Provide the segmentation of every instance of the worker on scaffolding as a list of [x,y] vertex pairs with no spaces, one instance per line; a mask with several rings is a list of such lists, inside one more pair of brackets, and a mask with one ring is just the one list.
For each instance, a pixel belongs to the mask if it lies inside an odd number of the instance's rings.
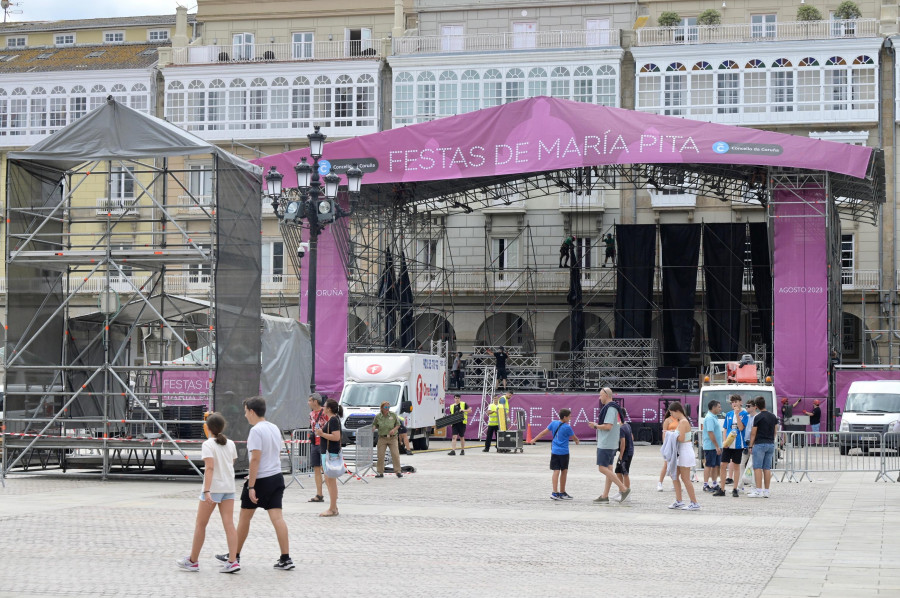
[[573,235],[570,235],[565,238],[560,247],[559,254],[560,252],[559,265],[560,268],[568,268],[574,266],[575,262],[575,244]]
[[607,233],[607,235],[602,239],[605,246],[605,252],[604,261],[601,267],[606,267],[607,261],[612,260],[612,266],[615,267],[616,263],[616,249],[614,237],[611,233]]
[[509,356],[504,347],[500,346],[497,351],[493,351],[490,349],[486,349],[486,352],[495,358],[496,380],[497,386],[502,382],[504,392],[507,387],[507,378],[508,376],[506,364]]

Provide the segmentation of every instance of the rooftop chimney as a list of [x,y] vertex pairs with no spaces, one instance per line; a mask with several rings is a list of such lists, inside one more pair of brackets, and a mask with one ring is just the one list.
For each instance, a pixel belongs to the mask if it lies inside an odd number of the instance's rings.
[[172,48],[187,47],[189,40],[188,35],[187,12],[187,8],[179,5],[176,9],[175,31],[172,40]]

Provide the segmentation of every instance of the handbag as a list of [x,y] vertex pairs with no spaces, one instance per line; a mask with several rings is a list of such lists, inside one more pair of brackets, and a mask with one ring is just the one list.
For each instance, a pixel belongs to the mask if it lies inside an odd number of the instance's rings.
[[333,478],[339,478],[346,472],[342,452],[336,454],[327,452],[321,455],[323,472],[326,477]]

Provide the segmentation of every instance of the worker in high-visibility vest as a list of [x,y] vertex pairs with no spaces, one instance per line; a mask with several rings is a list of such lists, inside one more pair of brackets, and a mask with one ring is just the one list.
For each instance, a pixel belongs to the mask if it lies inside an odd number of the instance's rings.
[[454,423],[452,427],[451,450],[448,454],[452,456],[456,454],[455,448],[457,439],[461,442],[461,447],[460,456],[465,455],[465,436],[468,419],[468,415],[471,411],[471,407],[461,400],[460,393],[454,396],[455,402],[449,406],[450,414],[462,413],[463,417],[463,421],[458,423]]
[[499,430],[500,428],[500,421],[501,407],[499,403],[500,396],[497,395],[492,398],[492,402],[487,407],[488,426],[486,436],[486,443],[483,452],[489,452],[493,439]]

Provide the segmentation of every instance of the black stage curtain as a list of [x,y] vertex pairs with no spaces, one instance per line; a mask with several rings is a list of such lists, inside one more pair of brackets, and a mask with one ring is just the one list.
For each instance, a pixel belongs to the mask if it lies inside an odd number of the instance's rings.
[[647,338],[651,337],[652,309],[652,296],[656,239],[656,225],[622,225],[616,224],[617,262],[617,278],[615,316],[616,338]]
[[746,224],[717,223],[703,225],[703,248],[707,303],[707,322],[710,357],[712,361],[732,360],[738,358],[740,327],[742,284],[746,238]]
[[662,269],[663,365],[667,366],[684,367],[689,365],[690,354],[694,330],[694,314],[701,233],[700,224],[668,224],[660,226]]
[[772,317],[773,287],[767,223],[761,222],[749,224],[751,249],[752,279],[760,322],[762,338],[767,347],[767,359],[771,360],[772,350]]

